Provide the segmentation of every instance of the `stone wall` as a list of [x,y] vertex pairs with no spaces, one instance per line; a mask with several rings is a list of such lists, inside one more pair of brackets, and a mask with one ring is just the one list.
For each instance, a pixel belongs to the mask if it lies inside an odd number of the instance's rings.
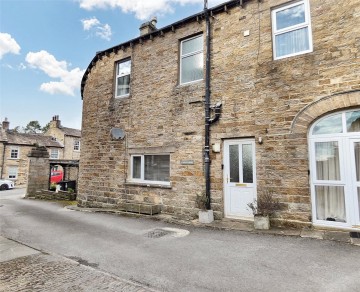
[[50,168],[49,165],[49,155],[47,151],[46,147],[41,147],[41,146],[32,149],[28,156],[29,160],[28,179],[26,194],[26,197],[34,197],[38,190],[48,189],[49,185]]
[[[272,191],[285,206],[278,218],[294,222],[311,222],[311,201],[308,172],[309,168],[307,142],[308,127],[320,116],[329,112],[359,105],[360,76],[359,53],[360,13],[358,1],[350,0],[345,5],[333,0],[324,1],[316,0],[310,2],[314,52],[273,61],[272,48],[271,8],[287,2],[278,0],[248,1],[243,8],[238,7],[212,17],[212,63],[211,80],[212,102],[222,101],[223,106],[220,121],[211,128],[211,143],[222,143],[224,138],[263,137],[264,143],[256,145],[257,193]],[[79,203],[84,206],[109,207],[130,200],[159,203],[163,205],[163,212],[191,218],[196,216],[195,197],[204,190],[203,158],[204,132],[204,111],[203,107],[204,85],[203,81],[184,86],[178,85],[179,43],[183,38],[205,31],[205,21],[189,23],[165,35],[105,56],[92,67],[84,89],[82,147],[79,186]],[[171,188],[139,186],[127,183],[129,167],[128,162],[130,153],[140,148],[164,149],[173,146],[171,157]],[[211,153],[212,206],[216,218],[222,218],[224,209],[222,169],[223,153],[223,148],[220,153]],[[131,96],[123,99],[114,99],[114,72],[116,60],[132,57]],[[314,115],[306,116],[305,109],[320,100],[330,100],[323,110],[313,111]],[[126,135],[124,140],[113,141],[109,134],[111,127],[124,128]],[[194,160],[194,165],[181,165],[181,160]],[[330,102],[333,95],[337,96],[338,103]],[[248,29],[250,36],[243,36]]]

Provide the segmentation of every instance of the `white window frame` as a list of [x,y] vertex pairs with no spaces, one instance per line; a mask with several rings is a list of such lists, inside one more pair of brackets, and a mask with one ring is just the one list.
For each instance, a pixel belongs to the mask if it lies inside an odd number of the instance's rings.
[[[132,62],[131,58],[125,58],[127,59],[120,60],[115,63],[116,64],[115,73],[115,85],[116,83],[115,90],[115,97],[117,98],[121,98],[128,97],[130,94],[131,86],[130,88],[131,80],[131,76]],[[118,82],[118,78],[121,77],[128,76],[128,75],[130,76],[129,81],[129,93],[121,95],[117,95]],[[130,61],[130,73],[128,74],[118,74],[118,68],[119,64],[127,62]]]
[[[203,79],[203,77],[198,79],[183,83],[181,78],[182,74],[182,65],[183,59],[187,57],[192,56],[199,54],[203,54],[204,48],[203,50],[203,45],[201,50],[199,50],[189,53],[183,55],[182,50],[183,52],[183,43],[199,37],[202,37],[202,41],[203,39],[203,35],[201,34],[188,38],[187,38],[181,41],[180,46],[180,68],[179,75],[180,85],[190,84],[196,82],[202,81]],[[203,66],[203,74],[204,72],[204,64]]]
[[[300,0],[302,1],[297,1],[287,5],[282,6],[271,11],[272,19],[272,30],[273,52],[273,56],[274,60],[279,60],[281,59],[299,55],[308,53],[313,51],[312,31],[311,26],[311,21],[309,1],[307,0]],[[305,28],[308,27],[309,49],[307,50],[297,52],[277,57],[276,54],[276,36],[303,28]],[[277,30],[276,27],[276,13],[283,10],[296,6],[300,5],[304,3],[305,9],[305,23],[298,24]]]
[[[355,197],[350,195],[356,191],[356,186],[353,181],[351,181],[351,167],[345,167],[345,162],[352,161],[352,157],[351,154],[353,149],[345,147],[351,145],[350,140],[355,139],[360,139],[360,132],[348,132],[346,122],[346,113],[360,110],[360,109],[354,109],[336,112],[332,114],[329,114],[318,120],[310,127],[308,136],[310,175],[311,197],[313,224],[316,226],[337,227],[347,229],[352,229],[353,224],[357,219],[358,214],[353,211],[357,209],[352,207],[355,203]],[[341,222],[329,221],[317,219],[316,193],[315,188],[316,185],[335,186],[340,186],[344,187],[346,222]],[[315,145],[316,142],[338,142],[339,151],[340,175],[340,180],[336,181],[328,180],[317,180],[316,168]],[[342,128],[342,133],[318,134],[313,134],[313,130],[318,123],[324,119],[337,114],[341,114]],[[352,168],[356,168],[353,164]]]
[[[130,168],[129,181],[132,182],[136,183],[149,184],[160,185],[171,186],[170,181],[157,181],[145,180],[145,156],[165,155],[169,156],[169,169],[170,167],[171,159],[171,155],[167,153],[158,153],[156,154],[134,154],[130,156]],[[140,178],[133,178],[133,158],[135,157],[141,157],[141,173]],[[169,174],[169,179],[170,177],[170,173]],[[170,168],[169,171],[170,172]]]
[[[54,148],[50,149],[50,159],[59,159],[59,149],[55,149]],[[57,153],[56,157],[53,156],[55,156],[54,154],[56,150],[56,155]]]
[[9,166],[8,169],[8,179],[13,180],[17,179],[18,177],[18,167],[16,166]]
[[81,141],[79,140],[74,140],[74,145],[73,150],[76,151],[80,151],[81,143]]
[[[19,159],[20,157],[20,151],[19,147],[14,147],[16,146],[10,148],[10,159]],[[13,157],[13,153],[16,153],[16,157]]]

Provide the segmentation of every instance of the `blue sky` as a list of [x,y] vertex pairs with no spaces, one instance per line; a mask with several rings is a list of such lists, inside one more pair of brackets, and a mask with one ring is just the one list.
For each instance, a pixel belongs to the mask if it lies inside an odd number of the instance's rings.
[[[52,116],[59,115],[63,126],[81,129],[81,120],[82,102],[80,94],[80,82],[84,71],[98,50],[100,51],[138,36],[140,25],[154,16],[158,18],[157,28],[159,28],[201,11],[203,7],[204,0],[0,0],[0,118],[2,122],[6,116],[10,122],[10,129],[19,126],[24,128],[29,121],[36,120],[43,126],[51,120]],[[226,1],[216,0],[208,0],[210,7]]]

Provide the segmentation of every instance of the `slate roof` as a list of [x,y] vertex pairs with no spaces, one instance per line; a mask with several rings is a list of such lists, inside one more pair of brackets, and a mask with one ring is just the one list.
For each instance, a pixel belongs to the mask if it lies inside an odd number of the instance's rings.
[[32,134],[18,133],[10,131],[1,131],[0,141],[5,141],[9,144],[18,145],[24,145],[31,146],[35,144],[37,144],[40,146],[52,147],[63,148],[63,144],[58,141],[54,140],[52,137],[43,135],[44,134]]
[[70,128],[60,126],[59,129],[61,129],[64,133],[65,135],[70,136],[79,137],[80,139],[81,135],[81,130]]

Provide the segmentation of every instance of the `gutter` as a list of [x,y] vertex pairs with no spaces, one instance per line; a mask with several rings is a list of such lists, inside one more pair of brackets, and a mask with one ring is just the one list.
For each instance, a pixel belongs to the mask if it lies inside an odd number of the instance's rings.
[[[116,53],[120,50],[124,50],[129,47],[132,47],[136,44],[143,44],[147,40],[153,40],[154,37],[163,37],[166,32],[175,32],[177,28],[182,27],[188,23],[195,22],[201,22],[205,17],[205,8],[204,11],[193,15],[176,22],[150,33],[130,40],[102,51],[96,53],[96,54],[88,66],[82,78],[81,85],[81,94],[82,100],[84,90],[88,76],[91,71],[92,67],[96,65],[97,61],[101,60],[105,56],[109,56],[112,52]],[[243,7],[245,1],[246,2],[250,0],[232,0],[219,5],[209,9],[206,8],[208,14],[212,16],[223,12],[228,13],[228,10],[235,7]],[[207,0],[206,5],[207,7]]]

